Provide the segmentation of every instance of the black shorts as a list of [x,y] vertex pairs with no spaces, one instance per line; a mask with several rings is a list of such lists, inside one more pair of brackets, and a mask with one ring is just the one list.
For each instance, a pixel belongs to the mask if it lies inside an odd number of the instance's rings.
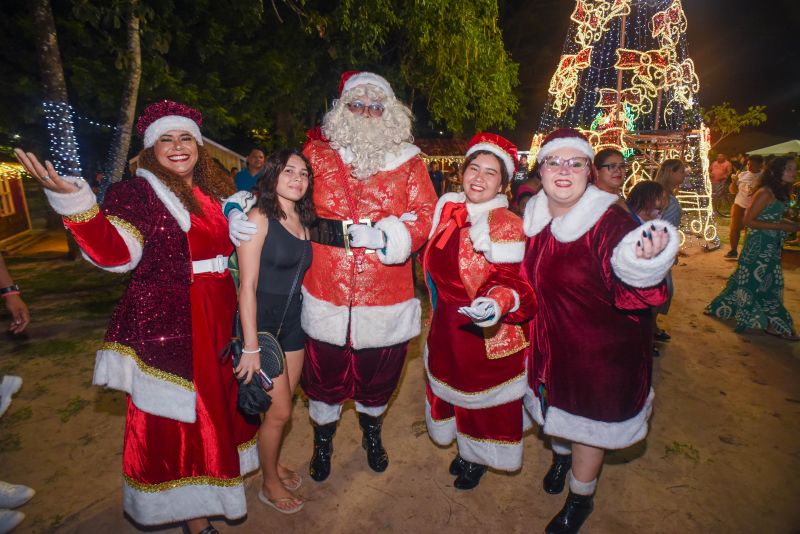
[[267,331],[275,335],[285,352],[296,351],[304,348],[306,336],[301,327],[301,317],[302,295],[299,291],[293,295],[278,335],[277,333],[289,296],[257,292],[257,330],[261,332]]

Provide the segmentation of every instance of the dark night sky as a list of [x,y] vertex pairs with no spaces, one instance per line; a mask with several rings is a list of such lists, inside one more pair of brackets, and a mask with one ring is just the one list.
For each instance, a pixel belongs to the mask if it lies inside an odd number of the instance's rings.
[[[684,0],[683,5],[688,21],[687,39],[689,55],[693,59],[700,82],[699,102],[702,106],[709,107],[727,101],[741,112],[751,105],[767,105],[768,121],[757,129],[765,133],[800,138],[800,0]],[[520,108],[517,129],[509,134],[521,144],[530,139],[527,133],[537,129],[540,112],[546,99],[546,89],[561,52],[571,13],[576,3],[572,0],[507,0],[501,3],[501,21],[507,46],[516,62],[520,63]]]

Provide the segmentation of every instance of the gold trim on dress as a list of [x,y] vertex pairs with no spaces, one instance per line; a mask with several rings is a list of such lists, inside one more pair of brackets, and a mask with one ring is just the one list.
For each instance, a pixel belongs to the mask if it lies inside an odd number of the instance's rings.
[[131,223],[119,217],[111,215],[108,215],[107,218],[114,226],[126,230],[130,234],[143,246],[144,244],[144,240],[142,235],[140,231]]
[[99,207],[96,203],[90,208],[82,212],[70,215],[63,216],[64,219],[72,223],[84,223],[89,221],[95,217],[99,214]]
[[243,479],[239,476],[229,479],[225,479],[206,476],[201,476],[187,477],[155,484],[147,484],[139,482],[128,476],[123,474],[126,483],[134,489],[138,491],[149,493],[155,493],[188,486],[198,486],[235,487],[243,484]]
[[516,445],[521,444],[521,440],[517,441],[507,441],[499,440],[484,438],[478,438],[462,432],[457,432],[457,434],[463,436],[468,439],[472,441],[483,443],[489,443],[501,445]]
[[256,435],[251,439],[237,446],[237,449],[240,453],[256,445],[258,436]]
[[195,388],[194,384],[190,381],[168,372],[154,368],[144,363],[139,357],[134,349],[128,346],[115,342],[106,342],[101,346],[100,350],[106,350],[116,352],[124,356],[130,357],[136,364],[140,371],[161,380],[167,381],[173,384],[188,390],[194,392]]
[[436,382],[448,389],[467,396],[476,396],[483,395],[503,387],[522,378],[524,378],[526,374],[524,371],[518,375],[506,381],[496,385],[490,388],[475,392],[466,392],[453,387],[450,385],[434,376],[429,370],[427,375]]

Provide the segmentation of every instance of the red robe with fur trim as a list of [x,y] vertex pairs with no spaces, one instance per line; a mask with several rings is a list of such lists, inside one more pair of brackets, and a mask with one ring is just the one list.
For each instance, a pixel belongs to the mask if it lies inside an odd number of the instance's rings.
[[[529,345],[522,323],[530,319],[536,308],[532,289],[518,274],[524,251],[524,237],[521,220],[507,209],[507,198],[502,195],[482,204],[465,204],[464,193],[449,193],[440,199],[434,221],[436,225],[425,251],[424,266],[432,303],[432,319],[425,352],[425,363],[429,385],[426,415],[430,436],[437,443],[445,445],[457,438],[460,453],[466,460],[505,470],[515,470],[521,466],[523,414],[521,399],[527,390],[525,348]],[[476,297],[487,297],[493,300],[500,320],[495,325],[482,327],[457,311],[460,306],[469,306]],[[451,217],[454,209],[460,214]]]
[[[525,403],[546,434],[606,449],[624,448],[644,438],[654,396],[651,384],[652,354],[652,307],[662,304],[668,296],[663,279],[673,262],[679,242],[675,228],[664,221],[657,220],[638,226],[624,208],[616,205],[617,197],[590,185],[579,201],[566,215],[552,219],[545,193],[539,193],[525,206],[525,232],[530,237],[521,271],[533,287],[540,308],[531,326],[533,331],[530,370],[531,389]],[[659,228],[667,227],[670,239],[666,249],[650,261],[635,257],[634,246],[651,224]]]
[[[350,175],[350,167],[325,139],[313,138],[304,146],[303,153],[308,158],[314,173],[314,203],[318,217],[342,221],[368,218],[385,233],[387,240],[386,248],[376,253],[357,252],[363,260],[359,270],[357,263],[358,256],[347,256],[344,248],[313,243],[313,261],[305,276],[303,286],[302,327],[312,339],[339,346],[346,345],[348,330],[353,349],[386,347],[407,341],[420,333],[421,307],[414,294],[410,255],[424,244],[430,229],[432,215],[437,198],[417,147],[406,143],[399,153],[387,158],[384,170],[362,181]],[[416,214],[416,221],[401,222],[398,217],[410,211]],[[348,194],[356,205],[356,214],[351,211]]]

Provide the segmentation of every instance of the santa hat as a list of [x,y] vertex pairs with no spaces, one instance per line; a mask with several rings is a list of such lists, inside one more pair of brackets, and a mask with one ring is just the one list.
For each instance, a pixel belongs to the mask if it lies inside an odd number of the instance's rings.
[[371,72],[349,71],[345,71],[341,76],[339,88],[340,97],[345,92],[361,85],[372,85],[382,90],[387,96],[394,97],[394,93],[388,81],[381,76]]
[[137,119],[136,130],[143,139],[144,148],[150,148],[161,135],[170,130],[181,130],[188,131],[200,146],[204,143],[200,130],[202,123],[202,113],[184,104],[167,100],[151,104],[144,109],[142,115]]
[[594,158],[594,153],[592,148],[586,137],[577,130],[569,128],[565,128],[555,130],[545,137],[537,154],[537,161],[540,162],[552,152],[561,148],[572,148],[581,152],[591,160]]
[[468,149],[465,155],[465,158],[478,151],[487,151],[497,156],[503,163],[510,178],[514,173],[518,164],[517,147],[507,139],[495,134],[484,132],[479,132],[468,142]]

